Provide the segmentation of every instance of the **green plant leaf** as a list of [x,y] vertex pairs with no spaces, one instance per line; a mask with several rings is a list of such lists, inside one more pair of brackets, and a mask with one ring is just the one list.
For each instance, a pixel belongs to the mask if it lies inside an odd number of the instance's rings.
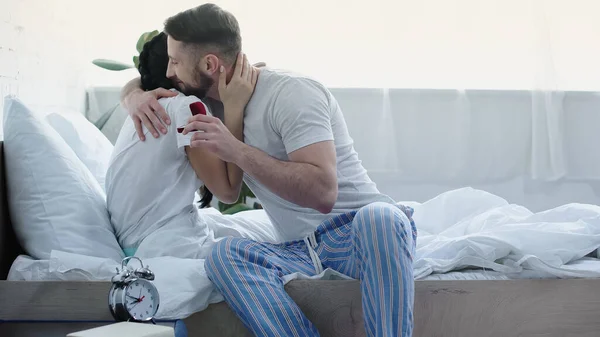
[[254,194],[246,184],[245,181],[242,186],[241,193],[244,197],[256,198],[256,196]]
[[103,59],[96,59],[92,61],[92,63],[99,67],[109,70],[114,71],[119,71],[128,69],[133,68],[133,66],[118,61]]
[[138,53],[141,53],[146,40],[145,41],[145,37],[148,33],[149,32],[144,32],[146,33],[141,34],[136,44],[136,49]]
[[221,212],[225,211],[226,209],[231,207],[233,205],[226,204],[220,201],[218,203],[218,210]]
[[139,56],[133,56],[133,62],[136,69],[140,68],[139,67]]
[[161,33],[157,30],[153,30],[155,31],[150,32],[147,37],[146,40],[146,42],[150,41],[152,39],[156,36],[160,34]]
[[153,30],[155,31],[146,32],[142,34],[141,35],[138,39],[138,40],[136,44],[136,49],[138,53],[141,53],[143,49],[145,43],[149,41],[154,37],[160,33],[158,30]]
[[236,204],[222,212],[222,214],[229,214],[229,215],[244,211],[251,210],[251,207],[248,206],[244,204]]
[[114,113],[120,105],[120,102],[116,104],[111,109],[103,114],[97,121],[93,123],[99,130],[103,130],[102,129],[111,117],[112,117]]

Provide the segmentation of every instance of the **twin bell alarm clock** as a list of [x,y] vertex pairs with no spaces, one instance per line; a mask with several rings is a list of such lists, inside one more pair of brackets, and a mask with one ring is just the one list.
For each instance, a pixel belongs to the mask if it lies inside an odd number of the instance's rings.
[[[155,286],[152,282],[154,279],[154,273],[146,266],[145,268],[140,258],[135,257],[127,257],[122,260],[121,269],[117,268],[117,274],[112,277],[112,284],[109,292],[108,301],[110,312],[116,321],[150,322],[154,323],[154,318],[158,310],[160,302],[159,294]],[[140,268],[133,269],[125,264],[131,259],[139,260]]]

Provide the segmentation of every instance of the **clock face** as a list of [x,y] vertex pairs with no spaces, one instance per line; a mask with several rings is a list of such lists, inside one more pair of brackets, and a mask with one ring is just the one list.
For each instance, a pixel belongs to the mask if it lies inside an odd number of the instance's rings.
[[149,281],[142,279],[138,279],[129,284],[125,291],[126,309],[135,320],[141,320],[139,321],[149,320],[154,317],[158,309],[159,301],[159,297],[155,287]]

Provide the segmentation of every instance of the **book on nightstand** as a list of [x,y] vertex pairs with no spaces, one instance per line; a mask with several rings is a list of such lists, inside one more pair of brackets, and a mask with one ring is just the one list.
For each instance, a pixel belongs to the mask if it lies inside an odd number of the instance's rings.
[[117,336],[130,337],[175,337],[175,330],[171,327],[160,325],[146,324],[127,322],[121,322],[104,326],[72,333],[68,334],[67,337],[113,337]]

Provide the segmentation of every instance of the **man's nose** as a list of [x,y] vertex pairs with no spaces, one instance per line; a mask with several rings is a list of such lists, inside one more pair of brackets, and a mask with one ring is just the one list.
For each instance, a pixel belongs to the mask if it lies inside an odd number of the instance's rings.
[[174,77],[175,74],[173,68],[169,62],[169,64],[167,68],[166,77],[170,79],[170,78]]

